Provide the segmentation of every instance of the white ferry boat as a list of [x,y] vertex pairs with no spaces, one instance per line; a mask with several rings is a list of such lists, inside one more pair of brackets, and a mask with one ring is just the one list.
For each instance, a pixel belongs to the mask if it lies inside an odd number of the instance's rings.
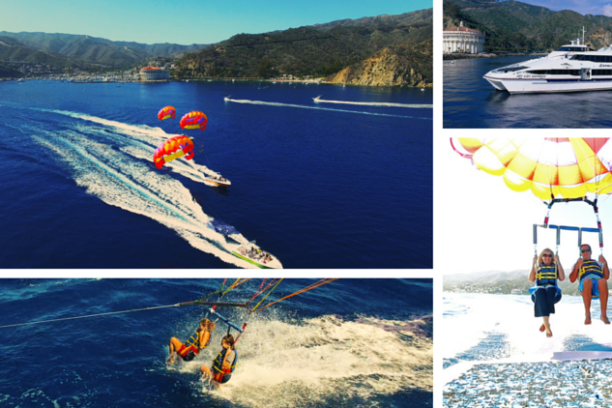
[[545,57],[531,60],[496,69],[487,73],[484,77],[495,89],[513,94],[593,91],[606,90],[612,90],[612,47],[602,48],[596,51],[584,44],[584,27],[583,29],[583,39],[578,38],[569,45],[564,45],[558,50],[552,52]]

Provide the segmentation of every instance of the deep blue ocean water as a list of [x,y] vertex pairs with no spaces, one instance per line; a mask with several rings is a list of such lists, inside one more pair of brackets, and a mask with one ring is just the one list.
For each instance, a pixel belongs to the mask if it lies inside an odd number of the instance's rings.
[[[196,373],[201,365],[208,365],[220,350],[219,343],[226,330],[221,321],[213,333],[210,348],[203,350],[194,361],[168,368],[165,363],[168,353],[168,341],[173,335],[184,341],[206,314],[205,306],[187,306],[0,329],[0,349],[3,359],[0,369],[0,406],[7,407],[272,407],[432,407],[432,280],[345,280],[341,279],[286,300],[249,316],[245,310],[220,307],[216,310],[240,325],[246,320],[249,325],[236,345],[240,359],[231,381],[216,392],[209,390]],[[79,279],[63,280],[2,279],[0,283],[0,326],[21,323],[174,304],[194,300],[219,288],[222,280],[112,280]],[[224,297],[224,301],[245,302],[255,293],[262,280],[251,280],[239,286]],[[309,285],[315,281],[286,279],[268,298],[276,300]]]
[[[82,84],[52,81],[0,82],[0,190],[0,219],[4,232],[0,240],[0,268],[219,268],[249,265],[230,255],[222,236],[205,227],[212,217],[235,227],[242,235],[278,257],[286,268],[432,268],[432,109],[316,104],[311,100],[318,95],[327,100],[432,104],[432,92],[409,89],[377,89],[320,85],[213,82],[128,83]],[[193,161],[179,159],[159,170],[152,165],[153,149],[178,132],[195,138],[196,154]],[[197,109],[208,115],[208,130],[181,130],[178,123],[182,114]],[[227,177],[233,184],[228,190],[210,187],[202,181],[201,166]],[[156,112],[167,104],[177,108],[177,119],[159,122]],[[223,98],[229,95],[246,103],[225,102]],[[281,105],[259,104],[253,101],[275,102]]]
[[443,62],[444,88],[443,128],[609,128],[612,124],[612,106],[609,102],[612,93],[608,91],[525,95],[509,95],[508,93],[495,90],[483,77],[488,71],[501,67],[540,57],[524,55],[492,58],[456,60],[452,66],[450,61]]

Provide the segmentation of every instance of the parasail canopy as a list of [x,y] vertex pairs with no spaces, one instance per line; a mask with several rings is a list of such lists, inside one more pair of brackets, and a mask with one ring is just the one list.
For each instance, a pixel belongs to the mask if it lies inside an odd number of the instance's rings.
[[572,198],[585,197],[588,193],[597,194],[608,194],[612,192],[612,142],[607,138],[585,138],[491,137],[463,138],[451,139],[451,143],[455,151],[463,157],[471,159],[476,167],[492,175],[502,176],[505,183],[512,191],[522,192],[531,190],[534,195],[544,200],[549,200],[557,197]]
[[184,115],[181,119],[180,124],[181,128],[186,129],[198,129],[198,128],[202,131],[206,130],[207,122],[207,116],[203,113],[199,111],[193,111]]
[[160,110],[158,114],[158,118],[159,120],[163,120],[171,118],[174,119],[176,114],[176,111],[174,107],[170,106],[166,106]]
[[185,156],[186,160],[191,160],[194,156],[194,145],[190,137],[182,135],[176,136],[169,139],[157,148],[154,153],[153,160],[157,168],[161,169],[164,164],[176,159]]

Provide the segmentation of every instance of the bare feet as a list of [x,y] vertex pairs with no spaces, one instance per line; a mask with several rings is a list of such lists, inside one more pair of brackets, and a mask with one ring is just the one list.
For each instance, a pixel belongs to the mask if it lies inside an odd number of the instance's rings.
[[607,317],[608,316],[605,315],[601,316],[601,320],[606,324],[610,324],[610,322]]
[[590,325],[591,323],[591,316],[589,315],[587,315],[585,321],[585,325]]
[[551,338],[553,335],[552,331],[549,328],[547,331],[546,329],[546,334],[547,338]]
[[540,332],[544,332],[546,329],[545,325],[543,324],[542,324],[539,329]]
[[172,355],[168,358],[167,363],[169,365],[174,363],[174,356]]

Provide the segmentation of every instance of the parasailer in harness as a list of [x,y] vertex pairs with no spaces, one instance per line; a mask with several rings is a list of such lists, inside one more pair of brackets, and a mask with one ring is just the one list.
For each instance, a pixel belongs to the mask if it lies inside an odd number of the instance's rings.
[[591,259],[591,247],[587,244],[582,244],[581,249],[582,257],[578,259],[570,275],[570,280],[572,283],[579,279],[579,290],[582,295],[586,313],[585,325],[591,324],[590,306],[592,298],[600,297],[601,309],[601,320],[606,324],[610,324],[606,314],[608,295],[608,288],[607,281],[610,275],[607,263],[603,255],[599,255],[599,262]]
[[214,385],[218,386],[221,384],[227,383],[231,378],[231,376],[236,366],[238,357],[237,352],[234,348],[235,341],[232,335],[228,333],[222,340],[221,344],[223,348],[221,351],[213,361],[211,369],[206,366],[201,366],[201,371],[204,378],[211,380]]
[[542,317],[544,321],[539,331],[546,332],[546,336],[551,338],[553,334],[550,327],[549,319],[550,315],[555,313],[555,304],[559,302],[562,296],[561,291],[558,287],[557,280],[562,281],[565,279],[565,274],[557,255],[554,255],[551,249],[545,248],[538,257],[537,252],[534,258],[532,268],[529,277],[529,282],[535,282],[536,286],[530,290],[532,300],[534,303],[535,317]]
[[194,359],[196,355],[198,355],[201,350],[207,347],[211,338],[211,332],[216,328],[216,324],[207,318],[201,319],[201,321],[199,326],[189,340],[184,345],[180,340],[175,337],[171,338],[169,345],[170,356],[167,361],[168,364],[173,364],[175,352],[185,361],[190,361]]

